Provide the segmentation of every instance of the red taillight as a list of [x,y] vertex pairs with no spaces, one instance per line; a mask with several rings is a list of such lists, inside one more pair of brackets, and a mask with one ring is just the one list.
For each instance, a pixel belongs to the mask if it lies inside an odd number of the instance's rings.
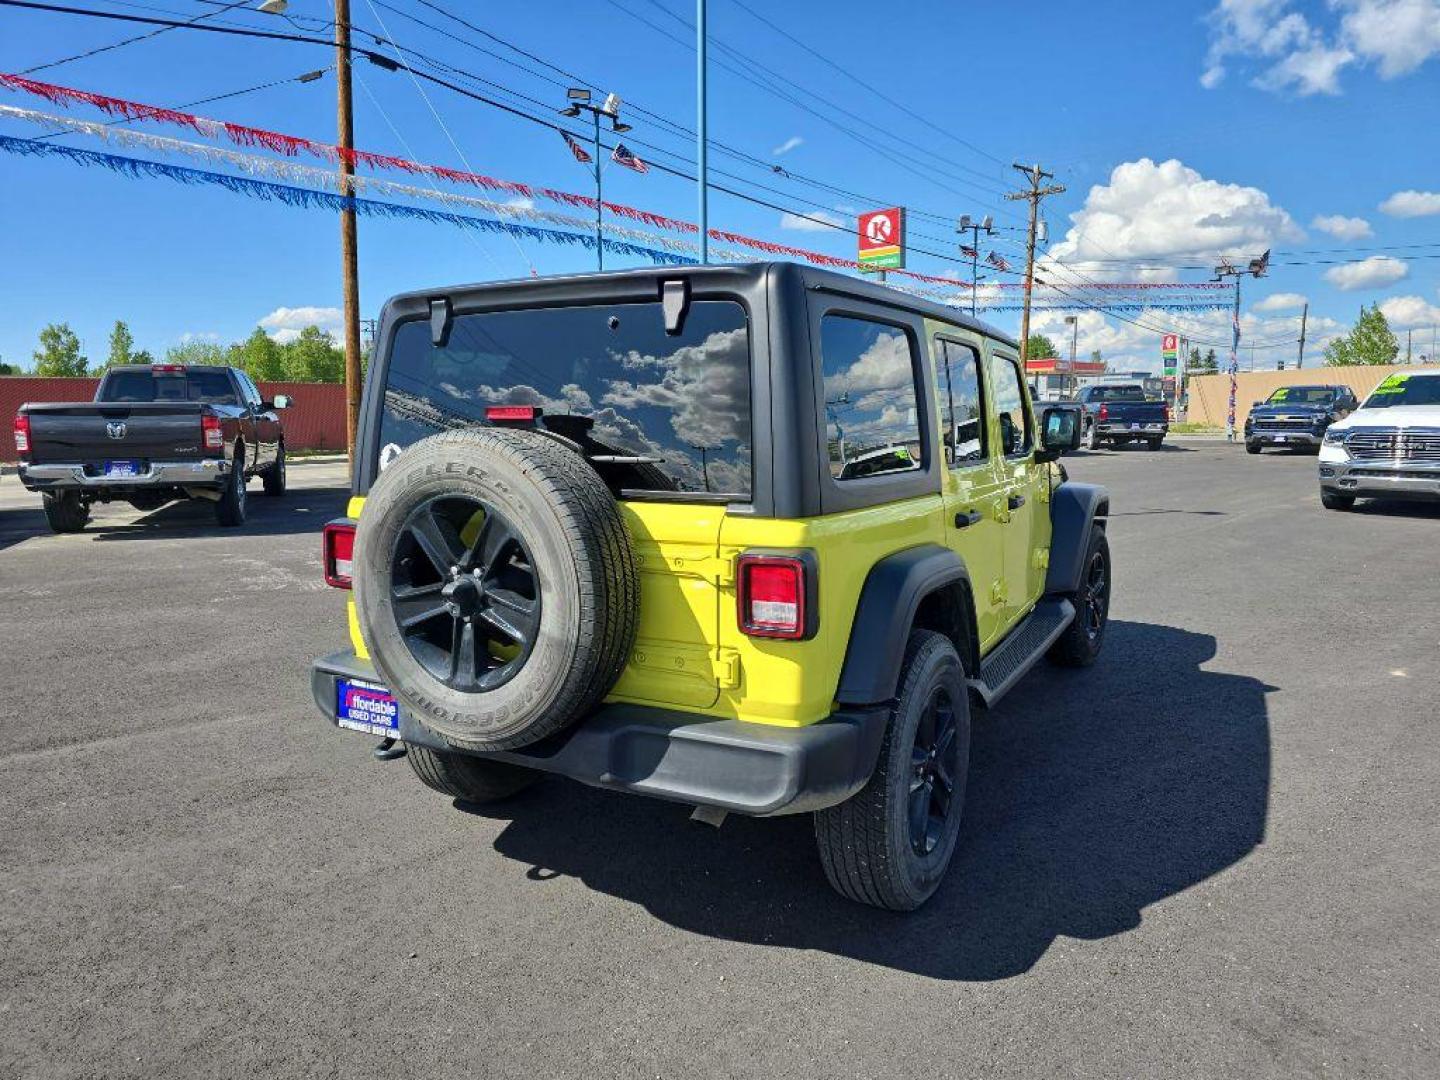
[[794,639],[810,637],[815,629],[806,623],[812,616],[807,599],[808,588],[812,585],[806,559],[791,556],[746,554],[740,556],[737,563],[738,618],[741,630],[749,636]]
[[1103,421],[1108,419],[1108,405],[1102,403],[1100,406],[1097,417],[1098,420]]
[[327,523],[323,528],[322,543],[323,573],[326,584],[337,588],[348,589],[352,588],[353,554],[356,528],[354,523],[349,521]]
[[224,437],[221,418],[211,415],[202,415],[201,419],[202,435],[202,444],[207,449],[221,449],[224,444]]
[[490,421],[534,421],[539,411],[535,406],[488,406],[485,411],[486,419]]
[[14,419],[13,430],[16,451],[23,454],[28,453],[30,446],[30,421],[28,416],[21,414],[17,414]]
[[1170,406],[1167,403],[1164,407],[1164,419],[1167,424],[1172,421],[1172,414]]
[[151,365],[152,374],[184,374],[187,370],[185,365],[181,364],[165,363]]

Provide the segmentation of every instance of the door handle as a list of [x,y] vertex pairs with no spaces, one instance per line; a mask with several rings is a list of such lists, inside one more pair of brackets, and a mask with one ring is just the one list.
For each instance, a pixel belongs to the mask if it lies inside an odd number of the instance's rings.
[[1020,508],[1025,504],[1026,500],[1025,496],[1011,494],[1008,499],[1007,503],[1009,510],[1015,510]]
[[963,529],[978,523],[983,519],[983,515],[979,512],[974,510],[967,510],[956,513],[954,521],[955,527],[959,529]]

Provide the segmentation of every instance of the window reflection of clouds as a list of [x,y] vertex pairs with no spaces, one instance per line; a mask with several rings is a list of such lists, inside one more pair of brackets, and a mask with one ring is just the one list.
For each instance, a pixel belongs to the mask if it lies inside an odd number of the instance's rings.
[[[827,315],[822,319],[821,342],[823,380],[826,402],[827,432],[832,474],[842,479],[890,471],[908,471],[921,467],[920,439],[912,348],[908,335],[895,328],[847,316]],[[908,452],[885,455],[875,453],[887,447],[906,447]],[[868,455],[864,468],[859,468],[859,459]]]
[[506,312],[457,317],[447,347],[437,350],[429,340],[427,323],[407,323],[398,328],[389,371],[381,440],[406,444],[436,430],[485,421],[484,408],[492,404],[534,405],[549,415],[576,415],[591,419],[590,437],[618,454],[652,458],[672,489],[737,494],[750,492],[750,357],[747,319],[741,305],[724,301],[696,301],[679,339],[666,335],[658,303]]

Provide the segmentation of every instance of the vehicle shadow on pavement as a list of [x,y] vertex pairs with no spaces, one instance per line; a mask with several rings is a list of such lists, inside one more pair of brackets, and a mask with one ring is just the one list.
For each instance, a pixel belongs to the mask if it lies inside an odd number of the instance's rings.
[[[101,542],[149,539],[171,539],[203,535],[282,535],[310,532],[318,533],[326,522],[344,514],[350,494],[349,485],[331,487],[311,487],[291,490],[278,499],[251,492],[247,499],[247,521],[236,528],[221,527],[216,521],[212,503],[198,500],[176,502],[149,513],[131,512],[137,515],[131,520],[120,522],[93,522],[83,531]],[[48,531],[41,513],[40,528]]]
[[720,939],[826,952],[940,979],[995,981],[1028,971],[1059,936],[1094,940],[1136,928],[1145,909],[1240,862],[1264,838],[1270,778],[1270,747],[1265,684],[1253,678],[1202,669],[1216,655],[1214,638],[1156,624],[1111,623],[1105,655],[1095,667],[1078,673],[1041,666],[992,714],[976,714],[966,820],[948,879],[927,906],[909,916],[874,910],[845,901],[830,890],[819,867],[809,816],[762,820],[731,816],[719,830],[688,822],[682,808],[551,779],[507,805],[483,809],[456,804],[467,812],[510,819],[495,842],[496,851],[522,865],[537,890],[557,874],[578,878],[594,889],[639,905],[670,925]]

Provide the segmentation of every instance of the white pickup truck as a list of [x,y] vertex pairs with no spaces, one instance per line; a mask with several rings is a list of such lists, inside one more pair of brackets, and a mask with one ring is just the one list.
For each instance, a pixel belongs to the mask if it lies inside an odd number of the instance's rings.
[[1359,497],[1440,500],[1440,370],[1391,375],[1382,381],[1355,412],[1326,429],[1319,456],[1318,472],[1322,505],[1331,510],[1349,510]]

